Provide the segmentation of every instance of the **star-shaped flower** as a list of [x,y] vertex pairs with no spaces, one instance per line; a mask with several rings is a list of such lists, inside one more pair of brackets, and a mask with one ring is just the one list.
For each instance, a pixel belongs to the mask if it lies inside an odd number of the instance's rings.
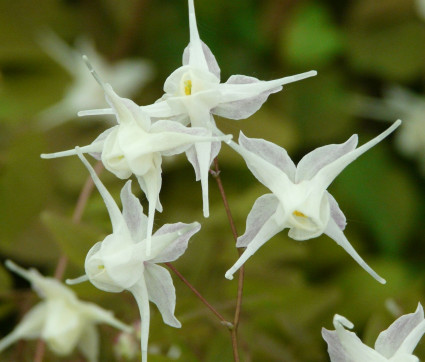
[[420,302],[415,313],[404,315],[391,324],[389,328],[379,334],[373,349],[362,343],[355,333],[346,330],[344,327],[351,329],[355,326],[349,320],[339,315],[334,316],[333,323],[335,327],[335,331],[330,331],[324,328],[322,330],[322,335],[328,345],[328,352],[330,356],[331,362],[385,362],[389,361],[394,362],[419,362],[418,358],[412,354],[416,346],[425,332],[425,327],[424,312]]
[[357,135],[353,135],[349,140],[342,144],[334,144],[321,147],[304,156],[296,167],[283,148],[262,139],[249,139],[241,133],[239,139],[239,145],[233,142],[229,143],[245,160],[249,169],[259,181],[272,191],[272,194],[266,194],[257,199],[247,218],[245,234],[239,237],[237,241],[237,247],[247,247],[238,260],[226,273],[226,278],[232,279],[235,272],[265,243],[276,234],[284,229],[289,228],[289,236],[296,240],[307,240],[318,236],[324,233],[330,237],[342,247],[369,273],[381,283],[386,283],[363,260],[354,249],[346,238],[343,232],[346,225],[346,219],[334,198],[327,192],[327,188],[344,168],[392,132],[400,125],[401,121],[397,121],[389,129],[365,144],[357,148]]
[[[150,117],[144,112],[132,101],[118,96],[109,84],[104,84],[91,66],[86,57],[84,57],[88,67],[105,92],[107,101],[112,107],[117,118],[118,125],[112,127],[104,132],[88,146],[81,147],[81,152],[92,154],[96,159],[101,159],[106,169],[122,179],[127,179],[134,173],[149,202],[149,217],[148,226],[146,230],[148,242],[147,247],[150,254],[150,239],[152,232],[155,209],[161,212],[162,208],[159,197],[162,181],[162,155],[169,156],[183,152],[196,142],[205,142],[227,140],[231,139],[232,135],[220,137],[213,136],[203,128],[188,128],[176,122],[164,120],[160,120],[152,123]],[[67,156],[76,154],[76,149],[50,154],[42,154],[41,158],[53,158]]]
[[155,303],[163,317],[164,323],[177,328],[181,327],[180,322],[175,318],[174,313],[176,299],[175,290],[169,271],[156,264],[174,261],[183,254],[187,247],[189,238],[200,230],[200,224],[196,222],[189,224],[180,223],[163,225],[152,237],[152,248],[149,256],[147,249],[146,231],[148,222],[139,201],[131,192],[131,181],[128,181],[121,191],[121,198],[123,206],[122,213],[113,199],[81,152],[77,148],[77,154],[88,169],[107,207],[112,224],[113,232],[102,241],[95,244],[88,253],[85,262],[86,275],[69,282],[74,283],[88,280],[99,289],[110,292],[120,292],[126,289],[133,294],[139,307],[141,318],[141,348],[143,361],[147,361],[147,352],[149,329],[149,301]]
[[39,120],[44,127],[49,128],[59,125],[77,116],[77,112],[83,109],[102,107],[104,103],[104,95],[102,89],[98,87],[91,77],[88,73],[85,64],[81,60],[81,55],[86,54],[91,60],[96,69],[102,73],[114,86],[118,93],[125,97],[131,96],[153,77],[153,67],[148,61],[140,59],[129,60],[129,59],[120,60],[112,64],[106,61],[96,50],[92,41],[85,38],[80,39],[77,43],[77,49],[71,48],[53,32],[47,31],[40,36],[40,43],[47,54],[67,71],[72,78],[72,82],[67,88],[63,97],[59,102],[40,113]]
[[96,323],[107,323],[123,331],[130,332],[132,328],[122,323],[114,317],[112,313],[103,309],[92,303],[80,301],[72,290],[53,278],[44,277],[35,269],[26,270],[7,260],[6,266],[30,282],[33,288],[43,300],[28,312],[14,330],[0,341],[0,352],[13,343],[21,339],[35,339],[40,338],[44,340],[49,348],[55,353],[62,356],[68,355],[77,347],[89,361],[94,362],[98,360],[99,338]]
[[[206,44],[201,41],[197,27],[193,0],[189,0],[189,18],[190,42],[183,54],[183,66],[174,71],[165,81],[163,97],[154,104],[143,108],[153,117],[174,117],[185,124],[191,123],[192,127],[201,127],[207,130],[210,135],[215,134],[216,126],[212,115],[216,115],[232,119],[244,119],[255,113],[267,99],[270,94],[280,91],[283,85],[307,78],[316,75],[317,71],[311,71],[297,75],[269,81],[261,81],[253,77],[241,75],[233,75],[224,83],[220,83],[220,69],[213,54]],[[207,142],[203,143],[197,143],[186,152],[188,158],[195,170],[197,180],[201,180],[203,199],[203,210],[205,218],[209,216],[208,185],[208,172],[212,161],[217,155],[220,149],[220,143],[214,142]],[[86,115],[109,114],[111,110],[80,111],[79,115]]]

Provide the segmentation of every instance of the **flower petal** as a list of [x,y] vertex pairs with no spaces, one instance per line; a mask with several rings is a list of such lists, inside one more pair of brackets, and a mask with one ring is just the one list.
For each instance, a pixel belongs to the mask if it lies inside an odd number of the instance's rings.
[[162,316],[164,323],[165,323],[173,327],[180,328],[181,324],[174,315],[176,300],[176,294],[172,279],[169,272],[164,268],[155,264],[150,263],[146,263],[145,272],[145,280],[149,298],[149,300],[156,304]]
[[330,217],[328,225],[324,232],[327,235],[331,238],[346,251],[347,251],[356,262],[375,279],[382,284],[386,283],[385,279],[381,278],[376,272],[371,269],[359,255],[351,245],[347,239],[342,231],[332,217],[331,219]]
[[260,107],[262,103],[258,106],[259,101],[264,98],[263,102],[266,100],[269,94],[274,93],[281,90],[281,86],[314,76],[318,73],[315,71],[310,71],[296,75],[269,81],[261,81],[255,78],[241,75],[235,75],[229,78],[229,80],[225,83],[220,83],[219,88],[223,105],[224,104],[230,102],[250,100],[252,102],[254,97],[262,97],[256,100],[257,106],[250,106],[252,109]]
[[246,228],[245,232],[242,236],[238,237],[236,245],[238,247],[246,247],[257,235],[263,227],[266,222],[274,215],[279,205],[279,200],[272,194],[267,194],[258,198],[255,202],[251,210],[248,215],[246,222]]
[[264,244],[271,238],[279,232],[283,230],[285,226],[282,208],[278,207],[275,213],[271,215],[267,221],[263,224],[261,228],[255,236],[249,243],[247,247],[243,253],[233,266],[226,272],[225,277],[230,280],[233,280],[233,275],[246,261],[249,258]]
[[[81,153],[84,153],[97,154],[101,153],[104,147],[104,142],[102,141],[103,142],[98,142],[90,144],[90,145],[79,147]],[[45,154],[41,154],[40,157],[44,159],[48,159],[64,157],[69,156],[76,155],[77,153],[75,149],[70,149],[72,150],[68,150],[59,152]]]
[[163,225],[153,236],[153,240],[152,255],[157,255],[148,261],[152,263],[161,263],[170,262],[176,260],[184,253],[187,248],[189,240],[192,236],[200,230],[201,226],[199,223],[195,222],[190,224],[179,223]]
[[356,148],[358,141],[357,135],[352,135],[345,143],[339,144],[332,144],[317,148],[303,157],[298,164],[296,172],[295,182],[298,183],[304,180],[311,180],[316,175],[319,170],[346,154],[352,151]]
[[150,316],[149,298],[146,284],[144,278],[141,278],[138,283],[137,283],[129,290],[133,295],[136,300],[139,309],[141,320],[141,344],[142,362],[147,362],[147,355],[149,334]]
[[326,191],[326,192],[328,199],[330,210],[330,214],[331,218],[332,218],[341,230],[344,230],[347,224],[345,215],[343,213],[339,207],[338,203],[332,195]]
[[83,330],[79,341],[77,346],[80,351],[85,358],[90,362],[97,362],[99,353],[99,335],[95,325],[91,324],[86,324],[84,330]]
[[334,323],[336,331],[328,331],[328,336],[332,333],[332,337],[328,340],[333,344],[331,349],[329,343],[324,336],[325,339],[328,343],[329,348],[327,349],[332,351],[334,356],[338,358],[344,355],[345,359],[331,359],[331,362],[347,362],[345,361],[354,362],[384,362],[388,361],[373,349],[362,343],[355,333],[345,330],[343,326],[353,327],[352,323],[343,317],[335,314]]
[[123,211],[122,213],[131,235],[133,241],[137,242],[143,240],[146,234],[147,230],[147,217],[143,212],[143,208],[138,198],[132,193],[131,188],[131,180],[128,180],[121,191],[121,198],[123,207]]
[[81,313],[87,318],[87,320],[97,324],[98,323],[105,323],[110,325],[125,332],[131,333],[133,329],[132,327],[123,323],[119,320],[115,318],[112,312],[104,309],[93,303],[87,302],[83,302],[79,301]]
[[[267,151],[273,150],[273,154],[276,155],[276,153],[267,141],[262,141],[258,143],[260,147],[259,149],[247,149],[242,146],[246,138],[241,131],[240,133],[239,140],[241,146],[231,141],[228,145],[241,155],[244,159],[248,167],[255,177],[264,185],[272,191],[275,195],[279,195],[282,190],[289,189],[292,184],[288,175],[283,170],[276,165],[283,161],[281,166],[283,166],[286,159],[285,155],[281,154],[281,160],[277,160],[273,157],[269,159],[262,158],[265,157],[269,158],[267,155]],[[263,151],[262,146],[266,149]],[[290,167],[288,163],[288,169]]]
[[345,351],[337,335],[336,331],[332,331],[322,328],[322,335],[323,339],[327,342],[328,346],[328,353],[330,357],[330,362],[348,362],[346,361],[352,362],[352,360],[347,356]]
[[81,160],[88,170],[96,186],[104,201],[108,211],[111,221],[114,232],[120,231],[126,229],[125,225],[125,221],[115,201],[110,194],[101,181],[92,167],[87,160],[83,155],[77,146],[75,150]]
[[0,340],[0,352],[2,351],[14,343],[21,339],[35,339],[40,337],[45,318],[47,317],[48,310],[45,302],[41,302],[34,307],[25,315],[21,321],[10,334],[7,335]]
[[271,164],[277,167],[281,170],[288,176],[291,181],[295,180],[296,167],[294,163],[289,156],[285,149],[271,142],[262,139],[248,138],[241,132],[239,138],[239,144],[249,151],[259,156]]
[[190,51],[189,56],[188,63],[190,66],[205,70],[208,70],[208,63],[204,53],[201,40],[198,32],[195,13],[194,4],[194,0],[189,0],[188,4],[189,8],[189,20],[190,40],[189,47]]
[[[211,73],[215,75],[219,80],[220,78],[220,69],[218,64],[214,55],[206,44],[201,40],[202,47],[203,53],[207,63],[208,69]],[[183,56],[183,65],[189,65],[190,54],[191,52],[191,48],[190,44],[184,49]]]
[[339,174],[342,170],[364,153],[381,141],[391,133],[402,123],[399,119],[390,127],[385,131],[373,139],[352,151],[347,153],[329,164],[320,169],[314,177],[314,178],[318,188],[327,189],[327,188]]

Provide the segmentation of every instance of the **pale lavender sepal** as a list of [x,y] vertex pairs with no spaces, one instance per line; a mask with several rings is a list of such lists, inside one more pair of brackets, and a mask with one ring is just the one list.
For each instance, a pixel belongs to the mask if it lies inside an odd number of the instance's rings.
[[352,362],[352,360],[347,357],[343,347],[337,335],[336,331],[332,331],[322,328],[322,337],[326,342],[328,346],[328,352],[331,362]]
[[[115,128],[120,126],[117,125],[106,130],[99,135],[92,143],[93,144],[97,143],[98,142],[102,142],[103,145],[103,143],[111,132],[117,129]],[[102,152],[89,152],[90,155],[97,160],[101,160],[101,158]]]
[[254,153],[266,161],[275,166],[285,173],[291,181],[295,181],[296,167],[285,149],[275,144],[270,142],[263,139],[248,138],[240,131],[239,144],[250,152]]
[[[253,92],[247,92],[243,99],[235,101],[226,102],[225,100],[211,110],[212,113],[222,117],[238,120],[247,118],[259,110],[270,94],[278,92],[282,89],[282,85],[274,88],[267,90],[257,94]],[[226,82],[225,84],[248,84],[262,82],[256,78],[243,75],[232,75]]]
[[144,239],[146,235],[147,225],[147,216],[143,213],[143,209],[138,198],[132,193],[131,188],[131,180],[128,180],[121,191],[121,197],[123,208],[123,216],[131,235],[133,241],[140,241]]
[[[168,246],[157,256],[148,262],[155,263],[162,263],[171,262],[177,259],[184,253],[188,246],[189,239],[196,233],[200,230],[201,226],[199,223],[188,224],[182,223],[176,223],[174,224],[164,224],[161,228],[157,230],[154,236],[158,236],[181,231],[181,235],[180,235]],[[193,225],[193,228],[187,228],[191,225]]]
[[[208,70],[212,73],[219,79],[220,79],[220,68],[218,64],[214,55],[206,44],[201,40],[202,48],[204,56],[208,66]],[[190,51],[190,44],[184,49],[183,56],[183,65],[189,65]]]
[[[415,312],[408,314],[402,316],[395,321],[384,331],[380,333],[375,343],[375,349],[385,357],[390,358],[394,355],[413,331],[422,323],[424,323],[424,312],[420,303]],[[405,353],[412,353],[418,341],[422,336],[421,334],[416,343],[409,348],[409,350],[404,350]]]
[[332,162],[355,149],[358,142],[358,136],[353,134],[345,143],[328,145],[317,148],[306,155],[301,159],[297,166],[295,182],[298,183],[304,180],[311,180],[317,173],[321,169]]
[[145,264],[145,273],[144,271],[146,285],[150,301],[152,301],[158,308],[162,316],[164,323],[176,328],[180,328],[181,324],[174,315],[176,300],[176,294],[172,279],[168,270],[158,265],[147,262]]
[[258,198],[255,202],[247,218],[246,223],[246,229],[244,234],[237,239],[236,247],[246,247],[256,236],[263,227],[264,225],[276,211],[279,204],[279,200],[272,194],[267,194]]
[[343,213],[334,197],[328,192],[326,191],[328,198],[330,210],[330,216],[335,222],[341,230],[344,230],[347,224],[345,215]]

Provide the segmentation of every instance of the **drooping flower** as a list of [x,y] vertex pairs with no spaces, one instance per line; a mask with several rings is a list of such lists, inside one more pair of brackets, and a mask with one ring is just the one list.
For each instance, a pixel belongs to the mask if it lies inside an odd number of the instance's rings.
[[77,116],[77,112],[83,109],[102,107],[104,103],[104,96],[103,92],[96,84],[88,73],[85,65],[81,58],[81,54],[86,54],[91,60],[96,69],[102,73],[114,86],[118,93],[125,97],[130,97],[153,77],[154,72],[153,67],[150,62],[140,59],[125,59],[117,61],[112,64],[102,57],[96,50],[92,41],[85,38],[80,39],[77,43],[76,49],[69,47],[65,42],[52,32],[44,32],[40,37],[40,43],[46,53],[67,71],[72,78],[72,83],[68,86],[62,99],[54,105],[41,112],[38,117],[43,127],[50,128],[61,124]]
[[419,162],[423,173],[425,176],[425,97],[416,94],[402,87],[390,87],[384,93],[383,99],[367,99],[363,100],[361,113],[366,117],[374,118],[387,121],[396,117],[403,118],[404,124],[402,128],[395,138],[395,142],[400,151],[407,157],[416,158]]
[[[164,120],[160,120],[152,123],[150,117],[145,113],[132,101],[118,96],[109,84],[104,84],[100,79],[85,57],[84,58],[90,70],[99,84],[103,87],[108,103],[112,106],[117,119],[118,125],[111,127],[95,139],[93,143],[80,149],[84,153],[89,153],[97,159],[101,159],[106,169],[115,174],[118,178],[127,179],[134,173],[138,179],[139,183],[149,202],[149,218],[147,230],[148,255],[150,251],[150,239],[152,232],[155,209],[162,213],[162,206],[159,200],[159,195],[162,182],[162,155],[169,156],[183,152],[196,142],[205,142],[227,140],[231,139],[232,135],[220,137],[213,136],[201,128],[188,128],[176,122]],[[54,158],[75,155],[76,149],[50,154],[42,154],[41,158]]]
[[344,327],[351,329],[355,326],[344,317],[336,314],[333,320],[335,331],[330,331],[324,328],[322,330],[322,335],[328,345],[328,352],[330,356],[331,362],[385,362],[389,361],[394,362],[419,362],[418,358],[412,354],[416,346],[425,332],[425,327],[424,312],[420,302],[415,313],[404,315],[391,324],[389,328],[380,333],[375,343],[374,349],[362,343],[355,333],[346,330]]
[[[214,134],[216,127],[213,115],[234,119],[244,119],[255,113],[267,99],[270,94],[280,91],[283,85],[317,75],[316,70],[292,76],[269,81],[261,81],[253,77],[241,75],[233,75],[224,83],[220,83],[220,69],[214,55],[205,43],[201,41],[197,27],[193,0],[189,0],[189,18],[190,42],[183,54],[183,66],[174,71],[165,81],[163,97],[151,106],[141,107],[153,117],[174,117],[185,124],[191,123],[192,127],[201,127],[207,130],[210,135]],[[214,142],[207,142],[203,143],[197,143],[186,152],[188,158],[194,167],[197,181],[201,181],[203,200],[203,210],[205,218],[209,216],[208,185],[208,172],[212,161],[217,155],[220,149],[220,143]],[[107,114],[113,111],[106,109],[80,112],[80,115],[88,115]]]
[[61,356],[68,355],[77,347],[90,362],[98,361],[99,337],[95,324],[106,323],[123,331],[130,332],[132,328],[117,320],[110,311],[107,311],[92,303],[80,301],[72,290],[53,278],[44,277],[35,269],[26,270],[18,266],[11,261],[6,261],[6,266],[13,271],[29,281],[32,287],[43,300],[30,310],[12,332],[0,340],[0,352],[20,339],[42,339],[53,352]]
[[139,307],[141,319],[141,342],[142,360],[146,362],[150,319],[149,300],[156,304],[163,318],[164,323],[177,328],[182,326],[174,315],[175,304],[176,300],[175,289],[169,271],[156,264],[174,261],[183,254],[187,247],[190,237],[200,230],[200,224],[196,222],[189,224],[180,223],[164,225],[152,235],[152,248],[149,256],[147,252],[146,228],[148,222],[139,200],[131,193],[131,180],[127,181],[121,192],[121,198],[123,206],[122,213],[113,199],[81,152],[77,148],[77,154],[89,171],[103,199],[108,210],[112,225],[113,232],[102,241],[95,244],[88,253],[85,262],[85,275],[68,283],[76,283],[88,280],[99,289],[109,292],[120,292],[126,289],[132,293]]
[[303,157],[296,167],[288,155],[285,149],[262,139],[249,139],[241,133],[239,139],[239,145],[233,142],[228,144],[244,157],[249,169],[259,181],[273,192],[257,199],[247,218],[245,235],[239,236],[236,247],[247,247],[238,260],[225,274],[226,278],[233,279],[233,274],[265,243],[276,234],[284,229],[289,228],[288,236],[296,240],[307,240],[318,236],[324,233],[330,237],[350,254],[356,262],[378,281],[385,284],[385,280],[379,276],[367,265],[350,244],[343,232],[346,225],[346,219],[334,198],[327,192],[327,188],[344,168],[391,133],[400,125],[401,121],[397,121],[384,132],[365,144],[357,148],[358,135],[354,135],[343,144],[333,144],[318,148]]

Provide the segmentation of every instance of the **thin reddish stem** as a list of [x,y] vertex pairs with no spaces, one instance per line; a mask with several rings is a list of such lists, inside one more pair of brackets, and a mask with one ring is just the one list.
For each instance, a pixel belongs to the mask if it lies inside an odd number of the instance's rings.
[[[240,315],[242,306],[242,302],[244,279],[244,268],[243,264],[239,270],[238,277],[238,285],[236,305],[233,323],[233,327],[231,330],[231,335],[233,351],[234,360],[237,362],[241,359],[239,357],[238,346],[238,334],[237,336],[239,321],[240,323]],[[228,219],[231,229],[234,240],[237,241],[238,235],[235,225],[228,202],[224,189],[220,175],[220,170],[217,158],[215,158],[214,161],[215,171],[210,172],[215,178],[221,195]],[[242,251],[240,248],[237,249],[239,257],[242,253]]]
[[[82,216],[88,200],[94,188],[94,183],[90,175],[86,180],[84,185],[81,191],[73,213],[72,218],[73,223],[78,224],[81,220]],[[59,259],[54,273],[54,277],[59,280],[62,279],[66,269],[68,261],[66,255],[62,254]],[[43,340],[39,339],[37,343],[36,350],[34,356],[34,362],[42,362],[45,352],[45,344]],[[100,160],[94,167],[95,172],[99,175],[103,169],[103,165]]]

